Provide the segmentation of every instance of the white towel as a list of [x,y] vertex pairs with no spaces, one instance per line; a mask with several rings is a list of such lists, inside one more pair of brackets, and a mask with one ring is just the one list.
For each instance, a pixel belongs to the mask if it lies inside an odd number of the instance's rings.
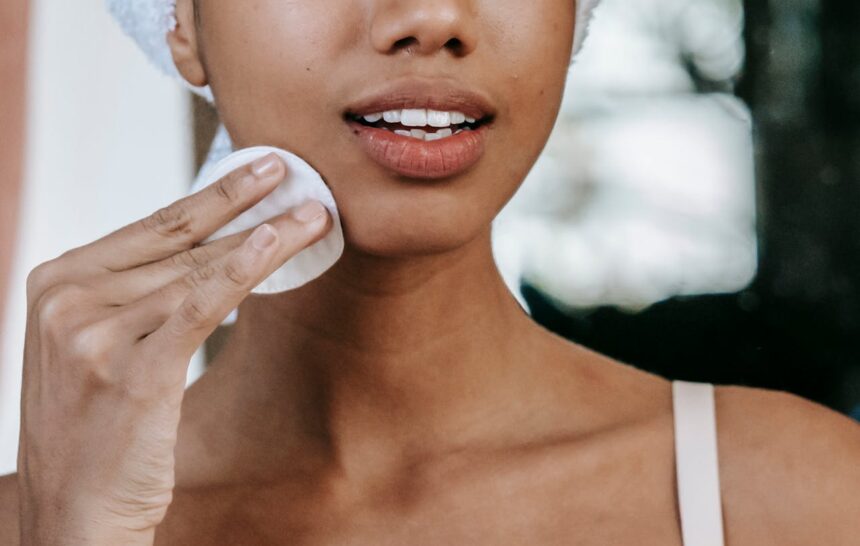
[[594,9],[598,4],[600,0],[576,0],[577,4],[577,16],[572,54],[572,59],[580,52],[587,36],[590,23],[593,16]]
[[191,90],[212,102],[213,98],[209,88],[191,86],[180,76],[173,62],[171,53],[166,40],[166,35],[176,27],[175,10],[175,0],[106,0],[108,10],[118,22],[123,30],[136,42],[150,60],[165,73],[178,79]]

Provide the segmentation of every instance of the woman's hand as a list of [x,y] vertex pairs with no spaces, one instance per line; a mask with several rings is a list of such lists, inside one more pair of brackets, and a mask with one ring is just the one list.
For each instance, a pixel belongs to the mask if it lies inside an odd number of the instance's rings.
[[23,544],[150,545],[171,501],[174,484],[174,451],[188,364],[196,349],[257,284],[299,251],[323,237],[333,223],[323,206],[315,201],[255,229],[198,247],[198,243],[271,192],[285,176],[285,165],[272,154],[197,193],[90,244],[72,250],[36,268],[27,279],[28,312],[25,347],[20,446],[18,463]]

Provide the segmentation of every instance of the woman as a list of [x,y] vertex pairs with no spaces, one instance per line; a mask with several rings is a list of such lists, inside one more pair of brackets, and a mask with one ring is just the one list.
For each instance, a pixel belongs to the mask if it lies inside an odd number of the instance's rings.
[[[265,143],[294,151],[323,173],[339,205],[347,238],[346,254],[324,277],[296,291],[274,296],[247,296],[252,287],[302,248],[323,236],[331,222],[319,204],[309,203],[254,231],[200,247],[198,242],[272,190],[284,174],[284,165],[272,156],[179,203],[39,267],[31,274],[19,474],[2,481],[2,544],[79,544],[694,544],[721,544],[723,538],[694,524],[715,507],[699,510],[685,495],[700,477],[713,486],[713,476],[683,475],[676,489],[675,428],[694,439],[696,419],[668,382],[558,338],[531,322],[507,291],[490,253],[490,222],[516,190],[546,142],[560,105],[577,15],[570,0],[298,1],[179,0],[169,43],[176,66],[190,85],[211,85],[222,120],[239,148]],[[860,533],[860,431],[849,419],[789,395],[726,387],[716,393],[721,490],[726,544],[855,544]],[[390,133],[362,117],[427,108],[474,117],[473,131],[429,142]],[[192,353],[230,310],[241,302],[239,319],[225,347],[204,377],[183,394],[185,366]],[[678,460],[689,468],[715,454],[706,437]]]

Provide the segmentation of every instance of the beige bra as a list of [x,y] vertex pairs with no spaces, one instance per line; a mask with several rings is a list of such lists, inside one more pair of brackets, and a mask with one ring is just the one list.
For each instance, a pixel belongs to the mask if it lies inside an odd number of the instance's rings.
[[693,383],[675,380],[673,387],[674,422],[677,486],[683,542],[683,546],[724,546],[724,537],[719,475],[714,388],[712,384]]

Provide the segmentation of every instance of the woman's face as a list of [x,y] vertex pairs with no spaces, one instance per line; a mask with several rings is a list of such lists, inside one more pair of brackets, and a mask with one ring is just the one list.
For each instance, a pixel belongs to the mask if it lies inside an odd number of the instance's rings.
[[[214,91],[218,111],[237,147],[272,145],[295,152],[321,173],[336,198],[349,244],[357,250],[384,257],[434,253],[461,246],[484,232],[505,203],[512,197],[544,146],[557,116],[569,65],[575,19],[573,0],[258,0],[198,0],[196,43],[206,80]],[[430,143],[351,120],[355,114],[427,109],[463,113],[477,119],[475,129]],[[398,125],[386,124],[389,129],[437,131],[412,111]],[[452,119],[441,116],[437,125],[460,121],[456,113]]]

